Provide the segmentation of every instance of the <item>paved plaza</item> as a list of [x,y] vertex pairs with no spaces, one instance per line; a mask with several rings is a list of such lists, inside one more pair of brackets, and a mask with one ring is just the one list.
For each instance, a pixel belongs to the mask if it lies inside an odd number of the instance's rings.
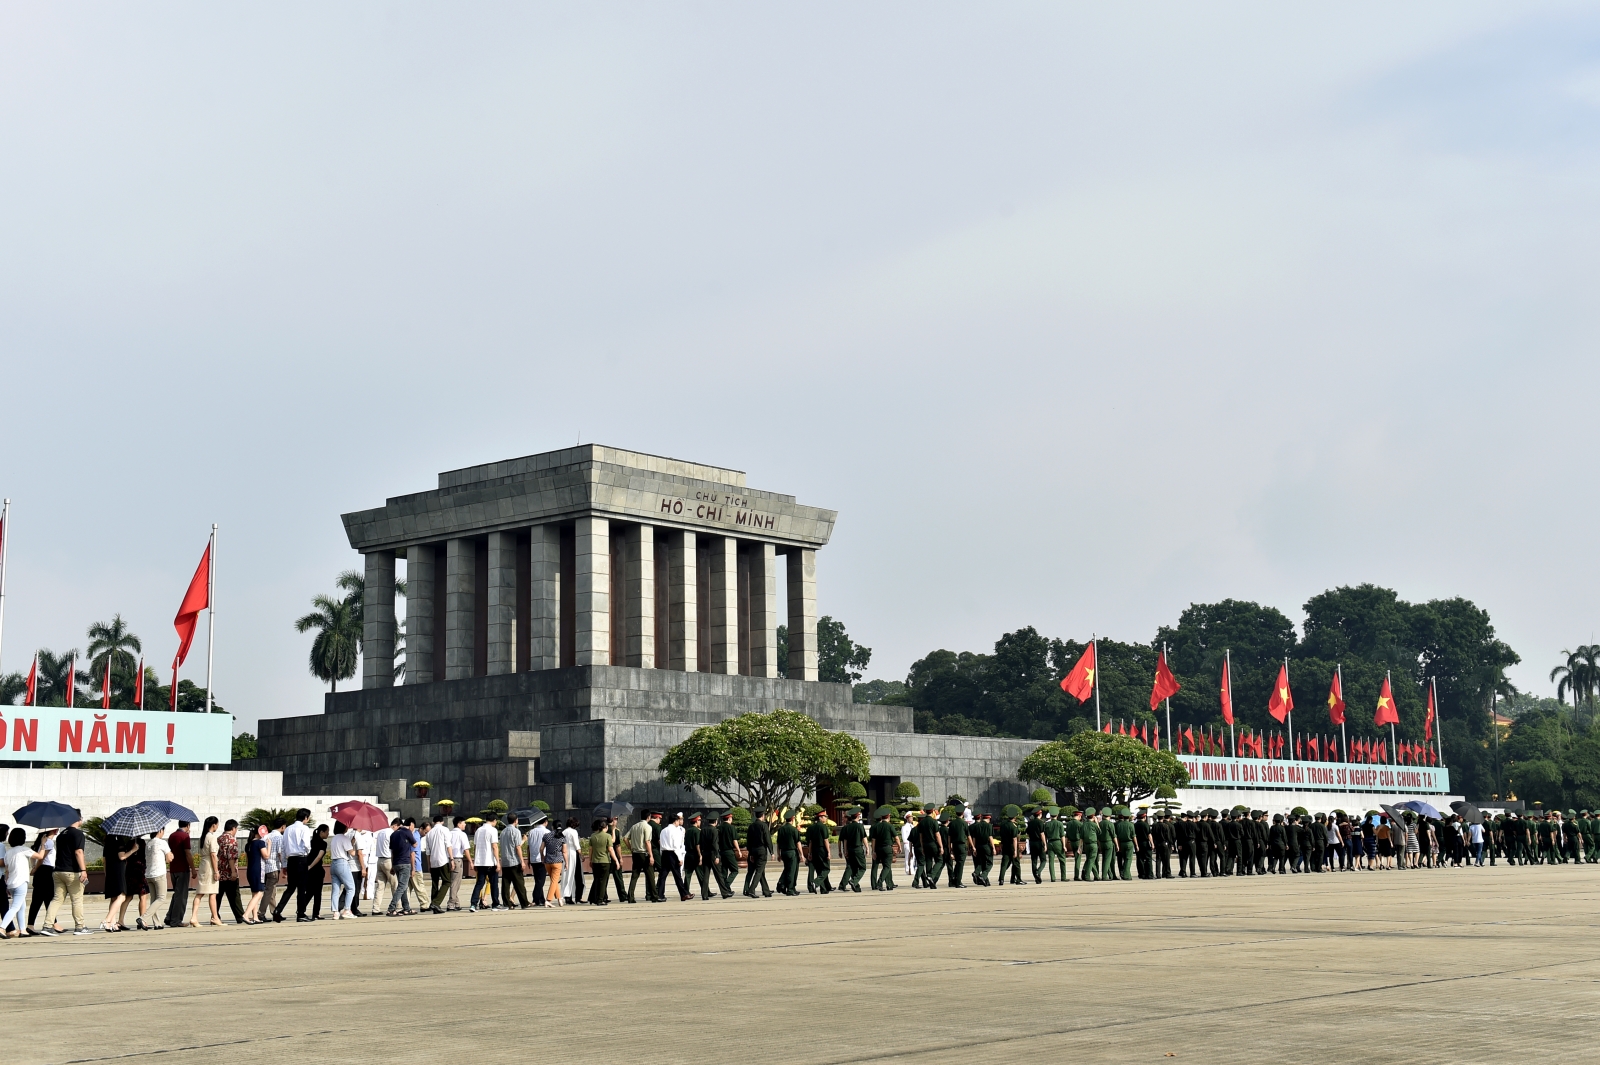
[[151,1060],[177,1065],[264,1061],[784,1062],[1202,1061],[1207,1062],[1548,1062],[1592,1060],[1595,1003],[1600,1000],[1600,866],[1509,868],[1259,877],[1216,880],[850,894],[485,914],[162,931],[0,942],[0,978],[13,1033],[7,1064]]

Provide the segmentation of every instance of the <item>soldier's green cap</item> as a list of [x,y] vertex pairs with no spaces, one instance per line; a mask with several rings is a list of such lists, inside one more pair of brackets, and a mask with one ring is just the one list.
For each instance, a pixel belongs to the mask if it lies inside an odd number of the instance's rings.
[[892,817],[896,812],[895,808],[888,805],[884,805],[877,808],[874,814],[874,819],[879,819],[887,817]]
[[1570,818],[1577,816],[1575,811],[1569,809],[1566,813],[1565,817],[1566,816]]
[[1096,808],[1089,806],[1084,809],[1085,816],[1091,817],[1096,816]]
[[784,821],[793,821],[796,816],[795,812],[792,810],[788,810],[782,815]]
[[1115,811],[1116,816],[1125,818],[1130,816],[1130,811],[1128,807],[1124,806],[1118,806]]
[[1059,807],[1054,806],[1046,807],[1046,813],[1053,815],[1059,815],[1061,811]]
[[686,821],[690,821],[702,819],[703,815],[701,811],[694,811],[686,816]]
[[1020,807],[1015,804],[1007,804],[1002,811],[1002,816],[1008,818],[1014,818],[1020,816],[1022,812]]
[[923,813],[935,813],[938,809],[936,804],[928,803],[923,806]]

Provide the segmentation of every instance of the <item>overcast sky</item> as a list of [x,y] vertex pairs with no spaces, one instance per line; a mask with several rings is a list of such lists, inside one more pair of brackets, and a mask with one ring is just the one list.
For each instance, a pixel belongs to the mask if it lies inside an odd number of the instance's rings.
[[438,471],[565,446],[581,439],[747,470],[750,484],[840,511],[832,544],[819,554],[819,605],[875,651],[869,676],[896,678],[929,649],[988,650],[999,633],[1032,623],[1048,635],[1146,640],[1192,601],[1250,598],[1289,612],[1326,587],[1373,580],[1416,600],[1461,594],[1483,606],[1524,661],[1513,680],[1541,694],[1561,649],[1595,636],[1592,459],[1600,237],[1600,11],[1560,4],[817,4],[3,5],[0,16],[0,492],[14,501],[2,669],[23,669],[34,647],[84,647],[86,626],[121,611],[158,664],[172,656],[174,611],[213,521],[220,523],[216,692],[243,726],[322,707],[293,619],[353,565],[338,515],[434,486]]

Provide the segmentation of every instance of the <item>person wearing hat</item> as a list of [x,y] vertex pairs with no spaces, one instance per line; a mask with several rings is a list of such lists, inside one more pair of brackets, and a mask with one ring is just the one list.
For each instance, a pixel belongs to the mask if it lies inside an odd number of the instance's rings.
[[949,885],[954,888],[965,888],[964,875],[967,852],[969,848],[970,830],[965,821],[962,808],[951,806],[944,810],[947,821],[946,837],[947,845],[947,862]]
[[1059,871],[1059,880],[1066,882],[1066,859],[1064,843],[1065,833],[1059,807],[1051,806],[1046,809],[1046,819],[1044,825],[1047,871],[1051,883],[1055,883]]
[[860,881],[867,871],[866,844],[867,830],[861,819],[862,811],[858,808],[852,808],[846,814],[846,820],[840,831],[840,842],[845,868],[839,887],[842,892],[847,888],[860,894]]
[[1099,823],[1100,811],[1091,806],[1083,810],[1079,839],[1079,847],[1083,855],[1083,863],[1080,880],[1084,882],[1094,882],[1100,879],[1100,842]]
[[908,840],[911,848],[913,871],[912,887],[917,888],[929,887],[931,861],[926,842],[929,828],[930,808],[925,806],[922,810],[908,813],[907,820],[911,826]]
[[1600,833],[1600,820],[1596,819],[1593,811],[1585,810],[1582,814],[1583,835],[1585,847],[1585,863],[1590,864],[1595,864],[1600,861],[1600,841],[1597,841],[1597,833]]
[[1161,810],[1152,829],[1152,839],[1155,857],[1154,876],[1158,879],[1173,879],[1171,860],[1176,838],[1172,816],[1170,810]]
[[1019,807],[1014,804],[1009,804],[1003,808],[1000,820],[993,827],[994,840],[1000,857],[999,873],[997,881],[1000,886],[1008,883],[1007,874],[1009,869],[1010,878],[1009,883],[1016,885],[1022,884],[1017,858],[1016,843],[1018,835],[1016,821],[1021,812]]
[[1153,860],[1153,844],[1151,828],[1146,809],[1141,806],[1136,815],[1133,824],[1137,879],[1148,880],[1154,879]]
[[752,811],[753,816],[746,833],[746,873],[743,893],[746,898],[756,898],[758,887],[762,897],[769,898],[774,894],[768,882],[765,869],[768,855],[771,849],[771,832],[763,811]]
[[871,886],[873,890],[893,891],[895,887],[892,874],[897,837],[891,819],[895,808],[885,805],[876,809],[869,836],[872,847]]
[[712,897],[711,880],[718,870],[720,859],[720,848],[718,840],[718,827],[714,819],[707,818],[700,815],[701,826],[699,843],[700,847],[700,862],[696,871],[700,883],[702,901],[708,900]]
[[808,893],[827,894],[832,892],[831,876],[830,831],[825,812],[820,811],[806,828],[805,838],[808,869]]
[[1048,848],[1045,831],[1044,810],[1043,806],[1033,806],[1028,809],[1025,829],[1030,862],[1030,870],[1034,884],[1042,884],[1044,880],[1042,875],[1047,859]]
[[1118,856],[1116,831],[1114,819],[1115,811],[1110,807],[1102,807],[1101,818],[1097,826],[1099,836],[1100,860],[1099,879],[1104,880],[1114,880],[1118,878],[1116,865]]
[[1135,832],[1129,808],[1125,806],[1119,806],[1115,808],[1114,834],[1116,839],[1118,866],[1118,878],[1124,881],[1132,881],[1135,856]]
[[[701,831],[700,827],[702,816],[698,810],[686,815],[684,826],[684,845],[685,851],[683,873],[685,882],[692,894],[697,875],[702,867],[701,838]],[[702,878],[701,883],[703,896],[707,885]]]
[[655,887],[655,902],[665,902],[666,878],[671,874],[681,902],[690,901],[691,892],[681,871],[687,855],[685,831],[681,812],[673,815],[671,822],[662,829],[657,857],[657,881]]
[[1073,857],[1073,881],[1083,881],[1083,861],[1085,853],[1085,814],[1083,810],[1073,809],[1063,825],[1063,838]]
[[973,882],[982,886],[991,886],[989,875],[992,868],[994,851],[993,830],[990,813],[980,813],[969,829],[969,833],[973,864]]
[[738,871],[741,854],[736,829],[733,823],[733,817],[731,809],[722,816],[717,832],[719,862],[717,871],[721,897],[725,899],[733,897],[734,881]]
[[799,863],[800,834],[795,825],[795,811],[786,809],[782,816],[782,822],[775,834],[775,843],[782,868],[776,888],[777,894],[793,896],[798,894],[796,889]]

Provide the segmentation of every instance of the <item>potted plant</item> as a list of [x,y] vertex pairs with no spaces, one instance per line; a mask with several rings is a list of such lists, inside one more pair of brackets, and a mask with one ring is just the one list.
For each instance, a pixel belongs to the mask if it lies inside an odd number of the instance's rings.
[[417,781],[413,783],[416,798],[426,798],[429,794],[432,785],[426,781]]

